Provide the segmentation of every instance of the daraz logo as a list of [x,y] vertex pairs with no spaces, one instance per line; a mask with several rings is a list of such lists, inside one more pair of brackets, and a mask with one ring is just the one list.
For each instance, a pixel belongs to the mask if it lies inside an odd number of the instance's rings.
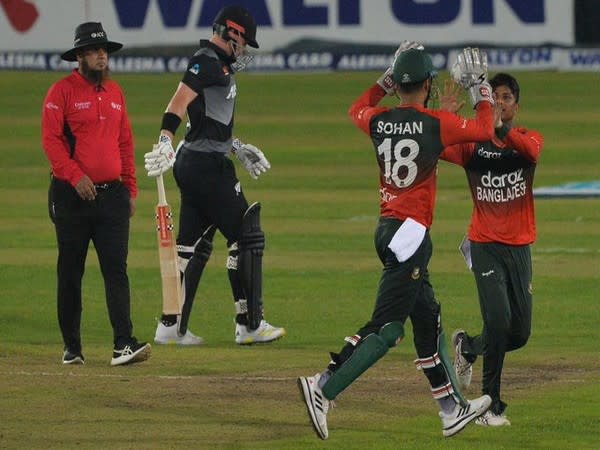
[[24,0],[0,0],[0,4],[12,27],[17,31],[22,33],[26,32],[34,25],[38,18],[39,13],[35,5],[28,1]]

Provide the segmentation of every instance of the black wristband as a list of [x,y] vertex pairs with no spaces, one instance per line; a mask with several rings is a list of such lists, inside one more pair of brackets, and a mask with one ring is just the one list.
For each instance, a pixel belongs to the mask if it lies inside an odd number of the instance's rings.
[[176,114],[169,112],[164,113],[162,120],[161,129],[163,129],[168,131],[175,135],[177,129],[181,122],[181,118]]

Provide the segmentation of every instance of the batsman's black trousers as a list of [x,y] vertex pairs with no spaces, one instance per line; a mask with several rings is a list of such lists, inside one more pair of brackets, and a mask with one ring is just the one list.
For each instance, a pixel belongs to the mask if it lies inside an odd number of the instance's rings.
[[132,324],[130,318],[130,294],[127,265],[129,230],[130,198],[129,192],[123,184],[117,181],[97,186],[97,195],[95,200],[89,201],[82,200],[70,184],[53,178],[49,190],[49,212],[55,226],[58,248],[57,273],[58,277],[57,296],[58,319],[65,346],[74,351],[81,351],[80,325],[82,312],[82,300],[81,289],[88,249],[90,241],[94,243],[104,281],[106,300],[115,345],[125,342],[132,336]]
[[473,337],[469,336],[463,343],[462,352],[468,359],[473,360],[476,355],[483,355],[482,392],[491,396],[492,400],[491,410],[496,414],[502,414],[507,405],[500,399],[501,377],[505,353],[523,347],[527,342],[531,333],[532,310],[532,291],[531,287],[532,273],[530,245],[514,246],[497,243],[483,243],[471,242],[472,268],[476,281],[483,324],[482,334]]
[[[238,251],[233,245],[239,241],[241,235],[243,216],[249,207],[236,174],[233,162],[225,154],[217,152],[199,152],[182,148],[178,151],[173,171],[174,177],[179,188],[181,197],[177,245],[190,248],[195,247],[201,237],[211,242],[217,228],[226,239],[230,258],[237,260]],[[186,292],[185,305],[192,303],[206,260],[199,265],[196,257],[190,266],[195,270],[188,270],[186,276]],[[226,265],[232,291],[234,302],[246,298],[237,269],[237,261],[234,266]],[[238,314],[237,323],[245,323],[245,314]],[[210,226],[214,226],[212,232],[204,233]],[[185,257],[181,252],[180,257]]]
[[183,147],[178,152],[173,171],[175,179],[180,190],[181,199],[177,245],[193,246],[208,227],[213,224],[225,237],[228,246],[239,240],[242,227],[242,218],[248,207],[248,204],[236,175],[233,162],[224,154],[215,152],[199,152],[187,149]]

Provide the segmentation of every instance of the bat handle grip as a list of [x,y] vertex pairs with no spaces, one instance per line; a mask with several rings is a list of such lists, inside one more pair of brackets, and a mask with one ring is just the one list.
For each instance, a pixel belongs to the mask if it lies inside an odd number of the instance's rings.
[[161,205],[166,205],[167,203],[163,177],[161,173],[160,175],[156,177],[157,182],[158,194],[158,204]]

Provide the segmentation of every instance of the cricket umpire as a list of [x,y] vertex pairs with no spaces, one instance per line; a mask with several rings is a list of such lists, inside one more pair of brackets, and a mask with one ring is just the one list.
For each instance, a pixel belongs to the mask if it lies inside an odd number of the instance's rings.
[[132,133],[122,90],[109,76],[108,54],[120,49],[122,44],[110,41],[101,23],[87,22],[76,27],[73,48],[62,54],[62,59],[79,63],[77,69],[51,86],[44,100],[42,114],[42,144],[51,167],[51,178],[48,203],[50,217],[55,225],[58,249],[57,273],[58,277],[57,296],[58,319],[64,343],[63,364],[84,364],[80,327],[82,308],[81,286],[89,244],[91,240],[96,250],[105,287],[106,302],[113,331],[113,355],[110,364],[114,366],[146,360],[150,354],[150,344],[139,342],[132,335],[132,324],[130,316],[130,290],[127,272],[127,263],[130,217],[134,214],[137,191]]
[[[227,268],[235,304],[235,342],[241,345],[270,342],[284,335],[285,329],[270,325],[263,317],[262,294],[262,257],[265,241],[260,224],[260,203],[248,204],[228,153],[233,152],[254,179],[271,167],[261,150],[252,145],[243,143],[233,137],[235,99],[238,94],[235,73],[243,69],[252,56],[247,53],[247,46],[258,48],[255,19],[246,9],[238,6],[226,6],[218,13],[214,21],[212,38],[201,41],[163,115],[159,140],[152,152],[145,154],[145,166],[149,176],[159,176],[174,165],[174,176],[180,190],[181,204],[177,245],[184,297],[181,316],[162,314],[155,336],[155,342],[161,344],[198,345],[203,341],[187,329],[188,319],[203,270],[211,254],[213,234],[218,229],[226,238],[229,251]],[[176,156],[172,143],[175,133],[186,114],[189,122],[184,141]]]

